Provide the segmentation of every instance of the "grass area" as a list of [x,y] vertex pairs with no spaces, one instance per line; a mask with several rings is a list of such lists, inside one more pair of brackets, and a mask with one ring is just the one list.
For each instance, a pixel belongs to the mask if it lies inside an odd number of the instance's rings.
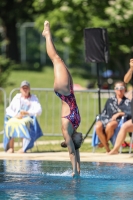
[[[40,145],[35,146],[37,145],[35,145],[32,149],[27,151],[27,153],[36,153],[40,152],[38,153],[53,152],[68,152],[67,148],[63,148],[58,144],[54,144],[48,143],[50,144]],[[85,152],[92,153],[93,151],[93,149],[90,143],[83,143],[80,149],[80,152]],[[95,153],[106,153],[105,149],[103,148],[95,148],[94,154]],[[129,147],[124,148],[122,149],[122,153],[129,153]],[[21,143],[20,146],[16,147],[15,146],[15,151],[19,150],[21,147]],[[0,148],[0,151],[3,151],[3,148]],[[111,144],[110,147],[112,148]]]
[[[50,144],[46,145],[39,145],[38,147],[34,147],[32,150],[32,152],[39,152],[37,151],[42,152],[68,152],[68,149],[67,148],[63,148],[58,144]],[[88,143],[87,145],[86,143],[82,145],[80,149],[80,152],[92,152],[92,149],[91,144]],[[99,149],[98,153],[99,152],[105,152],[105,150],[103,149]]]
[[[37,139],[39,140],[36,141],[50,141],[55,140],[56,141],[63,140],[63,137],[61,136],[43,136]],[[4,142],[3,141],[3,136],[1,133],[0,138],[0,143]],[[16,143],[19,139],[20,138],[17,139],[16,137]]]
[[[39,153],[48,152],[68,152],[67,148],[63,148],[58,144],[54,144],[48,143],[50,144],[40,145],[35,146],[37,145],[35,145],[32,149],[27,151],[28,153],[32,153],[30,152],[34,153],[41,152]],[[90,144],[83,144],[81,148],[80,147],[80,152],[92,152],[92,148]],[[97,150],[97,148],[95,152],[106,152],[104,151],[106,150],[102,149]],[[15,147],[15,151],[19,150],[21,147],[21,146],[19,147]],[[4,151],[3,148],[0,148],[0,151]]]
[[[9,78],[9,84],[5,89],[7,93],[8,96],[10,92],[13,88],[18,88],[20,85],[21,81],[26,80],[28,80],[30,83],[32,88],[53,88],[54,77],[53,68],[51,67],[45,67],[42,72],[26,71],[12,71],[12,72]],[[87,87],[86,86],[88,82],[88,79],[85,79],[80,76],[76,75],[78,74],[73,71],[75,71],[74,69],[70,69],[71,75],[72,73],[74,83],[78,83],[79,84],[83,87]]]
[[[39,153],[48,152],[68,152],[67,148],[63,148],[60,146],[60,142],[64,141],[63,140],[63,137],[48,136],[44,136],[40,138],[39,138],[35,144],[33,148],[27,151],[29,153],[36,153],[41,152]],[[91,145],[91,140],[90,142],[84,143],[81,145],[80,152],[85,152],[92,153],[93,151],[93,147]],[[15,142],[19,143],[18,144],[18,145],[19,146],[15,147],[15,151],[19,150],[22,146],[22,140],[19,138],[15,138]],[[100,148],[96,147],[94,151],[94,153],[106,153],[105,148]],[[129,153],[129,147],[127,147],[122,149],[122,153]],[[130,137],[127,137],[126,140],[126,142],[130,143]],[[51,142],[54,141],[58,141],[59,143],[55,144]],[[44,144],[39,144],[39,141],[44,141]],[[113,147],[111,143],[109,143],[110,147],[111,150]],[[4,151],[3,148],[0,148],[0,151]],[[2,144],[2,136],[1,139],[0,143]],[[49,144],[45,144],[45,141],[49,142],[47,143]]]

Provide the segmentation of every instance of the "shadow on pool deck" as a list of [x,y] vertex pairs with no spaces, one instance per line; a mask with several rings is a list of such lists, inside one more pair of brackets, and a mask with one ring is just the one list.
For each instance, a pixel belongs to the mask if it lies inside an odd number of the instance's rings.
[[[12,154],[4,152],[0,152],[0,160],[6,160],[4,159],[13,160],[39,160],[56,161],[70,161],[69,157],[68,152],[58,152],[52,153],[54,152],[44,153],[24,153],[26,154],[14,153]],[[81,162],[102,162],[119,163],[133,163],[133,155],[131,154],[124,154],[112,155],[110,156],[105,153],[86,153],[80,152]]]

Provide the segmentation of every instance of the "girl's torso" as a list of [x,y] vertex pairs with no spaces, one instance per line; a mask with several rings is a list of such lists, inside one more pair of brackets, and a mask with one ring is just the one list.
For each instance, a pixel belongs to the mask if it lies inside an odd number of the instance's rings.
[[63,118],[67,118],[72,124],[75,130],[76,129],[77,129],[80,123],[80,116],[78,108],[74,94],[73,89],[71,84],[70,86],[70,94],[66,96],[59,93],[55,91],[56,95],[62,100],[62,116]]

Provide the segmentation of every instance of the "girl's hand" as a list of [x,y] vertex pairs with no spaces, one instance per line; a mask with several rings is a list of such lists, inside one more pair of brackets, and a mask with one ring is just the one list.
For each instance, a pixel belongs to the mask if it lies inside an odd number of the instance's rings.
[[130,64],[129,62],[130,68],[133,72],[133,59],[130,59]]
[[24,117],[19,113],[16,117],[16,118],[21,119]]
[[24,110],[20,111],[20,113],[23,117],[24,116],[28,115],[28,112],[26,111],[22,111]]
[[123,112],[119,112],[121,113],[117,113],[113,115],[111,119],[114,120],[115,120],[120,116],[124,116],[126,114]]

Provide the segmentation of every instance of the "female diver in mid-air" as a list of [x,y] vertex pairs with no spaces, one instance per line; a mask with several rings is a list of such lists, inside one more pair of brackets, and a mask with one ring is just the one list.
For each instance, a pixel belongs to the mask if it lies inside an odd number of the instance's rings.
[[73,90],[73,81],[71,76],[65,64],[62,59],[61,59],[57,53],[53,43],[51,34],[50,30],[50,26],[48,21],[45,21],[44,25],[44,29],[42,33],[46,40],[46,47],[47,53],[53,63],[54,69],[54,90],[56,94],[62,101],[62,121],[61,119],[62,125],[62,131],[65,142],[61,144],[63,145],[61,146],[67,146],[68,148],[70,158],[72,165],[73,171],[72,176],[75,177],[79,175],[80,173],[80,160],[79,149],[81,145],[82,141],[82,134],[76,131],[80,123],[80,116]]

